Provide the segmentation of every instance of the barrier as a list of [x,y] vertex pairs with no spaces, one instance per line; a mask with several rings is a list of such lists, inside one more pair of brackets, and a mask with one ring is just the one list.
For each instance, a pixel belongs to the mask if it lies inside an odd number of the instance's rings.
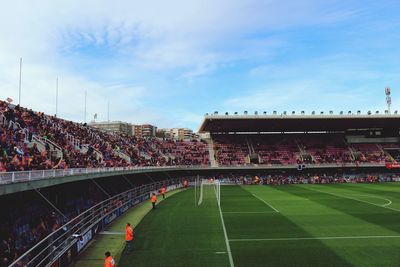
[[[231,169],[297,169],[297,164],[293,165],[249,165],[245,166],[239,165],[231,166],[214,166],[194,165],[172,166],[162,166],[156,167],[152,166],[144,167],[125,167],[103,168],[74,168],[65,170],[63,169],[42,170],[13,172],[4,172],[0,173],[0,184],[7,184],[11,183],[29,181],[59,177],[90,174],[96,173],[100,174],[109,173],[110,175],[114,174],[119,174],[119,172],[123,172],[147,170],[168,170],[172,169],[176,170],[185,169],[207,170],[228,168]],[[327,168],[350,167],[385,167],[385,164],[365,163],[360,164],[348,164],[344,165],[336,164],[307,164],[305,165],[307,169],[312,168],[316,168],[320,169]]]

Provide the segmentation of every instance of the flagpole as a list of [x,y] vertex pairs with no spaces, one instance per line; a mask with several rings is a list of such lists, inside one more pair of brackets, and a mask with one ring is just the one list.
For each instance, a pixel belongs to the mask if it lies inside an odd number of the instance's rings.
[[87,102],[87,90],[85,90],[85,98],[84,113],[84,123],[86,123],[86,110],[87,106],[86,108]]
[[58,112],[58,81],[59,81],[57,76],[56,85],[56,114],[55,114],[57,118]]
[[107,116],[107,122],[108,120],[107,129],[109,130],[110,119],[109,116],[110,102],[108,99],[108,103]]
[[19,80],[19,105],[21,105],[21,89],[22,73],[22,56],[20,59],[20,65]]

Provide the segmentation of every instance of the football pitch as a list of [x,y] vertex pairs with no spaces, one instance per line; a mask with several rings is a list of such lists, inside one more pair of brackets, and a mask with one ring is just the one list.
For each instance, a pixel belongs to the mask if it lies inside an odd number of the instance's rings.
[[213,186],[204,186],[202,205],[195,204],[194,190],[191,189],[172,195],[158,205],[156,210],[149,212],[141,221],[135,230],[134,252],[122,252],[118,266],[247,266],[400,266],[400,183],[384,183],[380,184],[300,185],[266,186],[221,186],[221,206],[218,206]]

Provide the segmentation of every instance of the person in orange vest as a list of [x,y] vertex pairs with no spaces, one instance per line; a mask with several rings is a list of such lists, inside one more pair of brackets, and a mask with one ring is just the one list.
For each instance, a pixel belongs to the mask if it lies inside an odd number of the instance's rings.
[[105,260],[104,267],[115,267],[115,262],[111,255],[112,254],[108,251],[106,252],[105,253],[105,258],[106,256]]
[[129,252],[131,252],[133,248],[132,242],[133,244],[134,233],[132,228],[130,224],[131,223],[127,223],[126,225],[125,234],[125,240],[127,244],[128,253]]
[[151,201],[152,203],[152,208],[155,209],[157,198],[155,193],[152,193]]
[[164,185],[161,189],[161,192],[163,199],[165,198],[166,190],[165,186]]

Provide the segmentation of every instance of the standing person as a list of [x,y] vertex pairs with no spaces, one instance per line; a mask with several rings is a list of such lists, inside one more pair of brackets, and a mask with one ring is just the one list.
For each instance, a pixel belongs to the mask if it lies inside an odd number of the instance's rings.
[[130,224],[131,223],[127,223],[126,225],[125,234],[125,240],[127,244],[128,253],[129,252],[131,252],[133,248],[132,242],[133,244],[134,233],[132,228]]
[[185,189],[186,188],[187,188],[189,184],[188,182],[189,181],[185,179],[183,183]]
[[161,193],[164,200],[166,192],[167,191],[164,185],[161,189]]
[[152,208],[155,209],[157,198],[155,193],[152,193],[151,201],[152,203]]
[[106,256],[105,260],[104,267],[115,267],[115,262],[111,255],[112,254],[108,251],[106,252],[105,253],[105,258]]

